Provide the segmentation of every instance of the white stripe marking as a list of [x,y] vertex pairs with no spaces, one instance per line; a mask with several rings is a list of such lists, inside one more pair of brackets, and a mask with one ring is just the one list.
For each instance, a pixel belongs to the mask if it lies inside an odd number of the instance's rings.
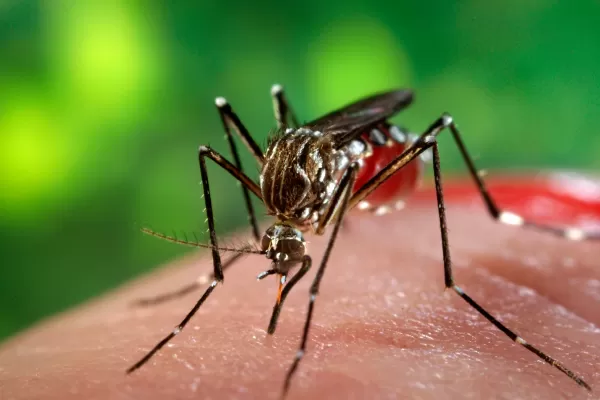
[[517,336],[515,340],[515,342],[516,342],[522,345],[526,345],[528,343],[525,340],[518,336]]
[[518,226],[522,226],[524,223],[524,219],[520,216],[514,213],[506,211],[504,211],[500,213],[499,218],[498,218],[501,223],[509,225]]
[[283,89],[282,85],[278,84],[273,84],[271,88],[271,94],[274,96],[282,92],[283,90]]
[[455,285],[454,284],[453,288],[455,291],[461,295],[464,295],[464,291],[459,287]]
[[227,106],[227,100],[223,97],[217,97],[215,100],[215,102],[216,106],[220,108],[225,106],[226,104]]
[[576,228],[567,228],[564,233],[565,237],[571,240],[578,241],[583,240],[586,236],[584,231],[580,229]]

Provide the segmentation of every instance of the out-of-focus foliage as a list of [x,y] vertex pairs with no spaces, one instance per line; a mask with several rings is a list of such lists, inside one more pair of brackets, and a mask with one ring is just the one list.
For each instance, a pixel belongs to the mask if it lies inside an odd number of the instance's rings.
[[[419,132],[444,111],[451,112],[464,131],[469,148],[478,156],[480,166],[491,169],[560,167],[590,169],[599,168],[600,135],[596,135],[600,110],[600,55],[599,2],[591,0],[569,1],[519,0],[492,2],[473,0],[371,4],[349,1],[257,2],[235,1],[163,1],[57,0],[49,1],[3,0],[0,9],[0,337],[10,334],[40,318],[94,296],[187,250],[140,234],[137,227],[147,225],[168,232],[172,229],[205,232],[196,150],[201,143],[228,152],[213,101],[216,95],[226,96],[261,144],[274,123],[268,89],[272,83],[283,83],[301,119],[306,120],[376,90],[405,85],[417,89],[417,103],[397,120]],[[210,168],[218,231],[224,233],[244,223],[242,200],[233,181],[221,171]],[[460,160],[448,139],[442,137],[444,169],[456,173],[463,171]],[[248,154],[243,160],[251,175],[257,177],[257,168]]]

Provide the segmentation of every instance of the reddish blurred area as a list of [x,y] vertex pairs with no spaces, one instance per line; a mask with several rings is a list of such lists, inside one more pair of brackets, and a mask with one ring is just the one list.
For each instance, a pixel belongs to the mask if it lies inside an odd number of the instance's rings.
[[[532,175],[522,174],[507,175],[486,179],[487,186],[498,206],[506,210],[516,213],[533,222],[562,226],[567,225],[594,231],[600,230],[600,178],[581,173],[569,172],[550,172]],[[447,179],[443,184],[444,198],[447,204],[458,205],[470,205],[483,208],[484,204],[474,182],[466,177]],[[408,205],[414,207],[424,202],[429,203],[435,201],[435,193],[433,184],[427,184],[423,189],[416,192],[408,201]]]

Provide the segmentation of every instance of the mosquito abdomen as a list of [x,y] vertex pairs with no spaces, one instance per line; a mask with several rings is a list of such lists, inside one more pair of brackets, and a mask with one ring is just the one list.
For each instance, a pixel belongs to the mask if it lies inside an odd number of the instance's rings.
[[[361,161],[362,165],[359,171],[354,187],[355,191],[359,189],[411,145],[408,133],[403,129],[388,123],[382,123],[367,133],[363,134],[361,139],[366,143],[368,148],[367,153]],[[359,209],[372,211],[379,213],[403,208],[405,199],[413,193],[420,181],[424,164],[419,158],[408,164],[391,176],[377,188],[358,205]]]

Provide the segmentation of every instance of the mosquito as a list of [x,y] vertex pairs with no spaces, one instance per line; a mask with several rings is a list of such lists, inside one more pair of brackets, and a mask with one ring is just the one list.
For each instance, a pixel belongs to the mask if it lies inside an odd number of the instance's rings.
[[[248,253],[261,254],[270,260],[270,268],[258,275],[258,280],[270,275],[278,275],[279,289],[267,331],[270,336],[275,332],[281,309],[288,294],[312,267],[313,259],[307,254],[304,234],[311,232],[322,236],[332,224],[331,234],[309,291],[309,302],[300,344],[283,382],[281,398],[286,396],[299,365],[305,354],[319,288],[338,234],[349,210],[356,208],[382,214],[404,206],[403,199],[413,191],[419,182],[425,159],[429,156],[432,161],[440,227],[445,287],[452,290],[505,335],[566,375],[581,387],[591,391],[591,387],[577,374],[560,362],[528,342],[493,316],[456,284],[453,275],[437,136],[448,129],[492,218],[503,224],[537,229],[572,240],[599,239],[600,235],[574,227],[562,228],[538,224],[499,207],[488,191],[467,150],[457,126],[450,114],[444,113],[419,136],[389,122],[389,118],[409,106],[413,100],[413,91],[402,89],[378,93],[354,102],[304,125],[300,125],[280,85],[274,85],[271,90],[277,129],[268,141],[266,151],[261,149],[224,97],[215,98],[233,159],[233,163],[208,146],[199,146],[198,157],[211,245],[179,239],[145,229],[146,233],[177,243],[211,248],[213,263],[212,281],[194,306],[180,323],[142,358],[127,370],[129,374],[142,366],[169,341],[181,331],[224,278],[224,271],[243,255]],[[215,232],[213,210],[206,164],[208,158],[240,181],[255,244],[239,248],[220,247]],[[231,129],[236,132],[260,166],[260,175],[258,184],[244,173]],[[257,197],[276,220],[261,237],[250,194]],[[153,304],[183,295],[210,281],[201,279],[175,292],[141,301],[141,304]],[[238,252],[231,258],[222,263],[220,251]]]

